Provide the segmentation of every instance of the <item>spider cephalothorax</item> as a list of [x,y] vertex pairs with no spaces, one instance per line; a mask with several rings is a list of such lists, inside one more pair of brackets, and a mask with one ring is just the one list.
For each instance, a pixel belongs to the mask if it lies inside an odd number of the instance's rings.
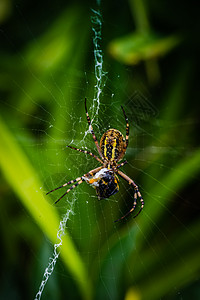
[[119,191],[118,179],[118,175],[129,183],[134,189],[134,200],[132,208],[122,217],[115,221],[118,221],[124,218],[135,210],[138,197],[141,203],[141,207],[138,213],[133,217],[136,217],[141,211],[144,205],[144,202],[140,193],[137,186],[132,179],[118,169],[127,163],[127,160],[118,164],[118,163],[124,156],[128,146],[129,132],[129,126],[128,119],[122,106],[122,110],[126,121],[126,139],[119,130],[114,129],[110,129],[104,133],[100,141],[100,146],[96,137],[92,127],[89,115],[87,111],[86,102],[85,98],[85,107],[87,120],[89,125],[92,136],[99,154],[100,158],[92,153],[86,150],[78,149],[71,146],[66,146],[77,151],[88,154],[95,158],[99,162],[101,163],[101,166],[94,169],[83,175],[82,176],[70,181],[55,189],[54,189],[47,193],[48,194],[56,190],[71,184],[73,185],[54,203],[56,203],[62,198],[70,191],[84,181],[85,181],[94,187],[96,191],[99,200],[103,199],[108,198],[113,195]]

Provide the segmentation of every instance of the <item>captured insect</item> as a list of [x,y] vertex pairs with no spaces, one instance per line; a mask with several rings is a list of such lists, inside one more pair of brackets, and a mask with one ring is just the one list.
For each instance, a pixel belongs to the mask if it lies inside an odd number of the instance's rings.
[[94,158],[102,165],[98,167],[79,177],[64,184],[63,185],[52,190],[47,193],[48,194],[56,190],[61,188],[73,184],[67,190],[55,203],[55,204],[63,198],[67,194],[73,189],[85,181],[94,187],[99,200],[103,199],[108,198],[113,195],[119,191],[119,183],[118,175],[130,184],[134,189],[133,205],[131,209],[123,216],[115,221],[116,222],[122,220],[134,211],[136,207],[137,203],[137,199],[139,199],[141,204],[140,210],[133,218],[137,217],[142,210],[144,206],[144,202],[142,197],[139,191],[138,187],[132,179],[118,169],[127,164],[127,160],[118,164],[119,161],[124,157],[126,150],[128,146],[129,136],[129,124],[128,119],[122,106],[121,107],[125,118],[126,124],[126,139],[119,130],[114,129],[110,129],[105,132],[101,138],[100,146],[95,135],[87,109],[86,102],[86,97],[85,99],[85,108],[87,120],[89,127],[91,133],[98,152],[100,157],[100,158],[94,154],[89,151],[76,148],[71,146],[66,146],[75,150],[83,153],[88,154]]

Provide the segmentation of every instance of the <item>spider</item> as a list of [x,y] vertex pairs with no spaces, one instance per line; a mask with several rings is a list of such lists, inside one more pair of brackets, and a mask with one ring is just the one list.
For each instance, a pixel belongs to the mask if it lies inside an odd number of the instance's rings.
[[91,133],[98,152],[100,157],[100,158],[94,154],[89,151],[76,148],[71,146],[66,146],[75,150],[83,153],[88,154],[94,158],[102,165],[90,171],[82,176],[63,184],[63,185],[52,190],[47,193],[48,194],[56,190],[67,186],[73,184],[67,190],[55,203],[55,204],[63,198],[67,194],[73,189],[85,181],[94,187],[99,200],[103,199],[108,198],[113,195],[119,191],[119,183],[118,175],[130,184],[134,189],[134,199],[132,208],[123,216],[115,221],[116,222],[120,221],[126,217],[134,211],[137,204],[137,199],[139,198],[141,205],[139,212],[134,216],[134,218],[138,216],[144,206],[144,202],[142,197],[137,186],[134,181],[118,169],[127,164],[127,160],[118,164],[119,161],[124,157],[126,150],[128,146],[129,134],[129,126],[128,119],[122,106],[121,107],[125,118],[126,124],[126,139],[119,130],[114,129],[110,129],[105,132],[101,138],[100,146],[95,135],[87,109],[86,102],[86,97],[85,99],[85,108],[87,120],[89,127]]

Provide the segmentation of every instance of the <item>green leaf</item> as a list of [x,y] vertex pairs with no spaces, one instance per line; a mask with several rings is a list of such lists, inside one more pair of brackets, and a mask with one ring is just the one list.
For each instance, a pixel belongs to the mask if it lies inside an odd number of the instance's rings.
[[142,61],[158,58],[165,55],[179,44],[181,40],[179,36],[173,35],[166,37],[161,37],[153,33],[145,33],[135,32],[123,37],[117,39],[112,41],[109,45],[108,49],[111,55],[119,61],[128,65],[133,65],[137,64]]

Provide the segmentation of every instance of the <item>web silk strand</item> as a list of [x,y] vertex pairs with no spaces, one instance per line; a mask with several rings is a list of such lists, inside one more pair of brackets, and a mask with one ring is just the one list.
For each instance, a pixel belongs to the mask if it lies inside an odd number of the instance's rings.
[[62,238],[65,234],[65,230],[67,222],[69,219],[71,213],[72,215],[72,210],[70,209],[68,209],[66,214],[65,214],[63,218],[60,222],[59,228],[57,234],[58,243],[54,244],[54,247],[53,256],[49,258],[49,262],[47,267],[46,268],[38,291],[36,295],[34,300],[40,300],[44,289],[47,282],[49,278],[52,274],[54,270],[55,266],[60,254],[60,249],[62,245]]
[[103,52],[100,45],[102,38],[102,17],[100,11],[98,11],[92,10],[93,14],[92,18],[91,16],[91,21],[93,25],[92,28],[94,34],[93,39],[94,53],[95,71],[95,75],[96,83],[94,87],[94,92],[93,107],[95,102],[97,103],[97,106],[95,115],[99,115],[98,114],[100,103],[100,96],[105,85],[105,83],[104,78],[106,74],[107,73],[103,71]]

